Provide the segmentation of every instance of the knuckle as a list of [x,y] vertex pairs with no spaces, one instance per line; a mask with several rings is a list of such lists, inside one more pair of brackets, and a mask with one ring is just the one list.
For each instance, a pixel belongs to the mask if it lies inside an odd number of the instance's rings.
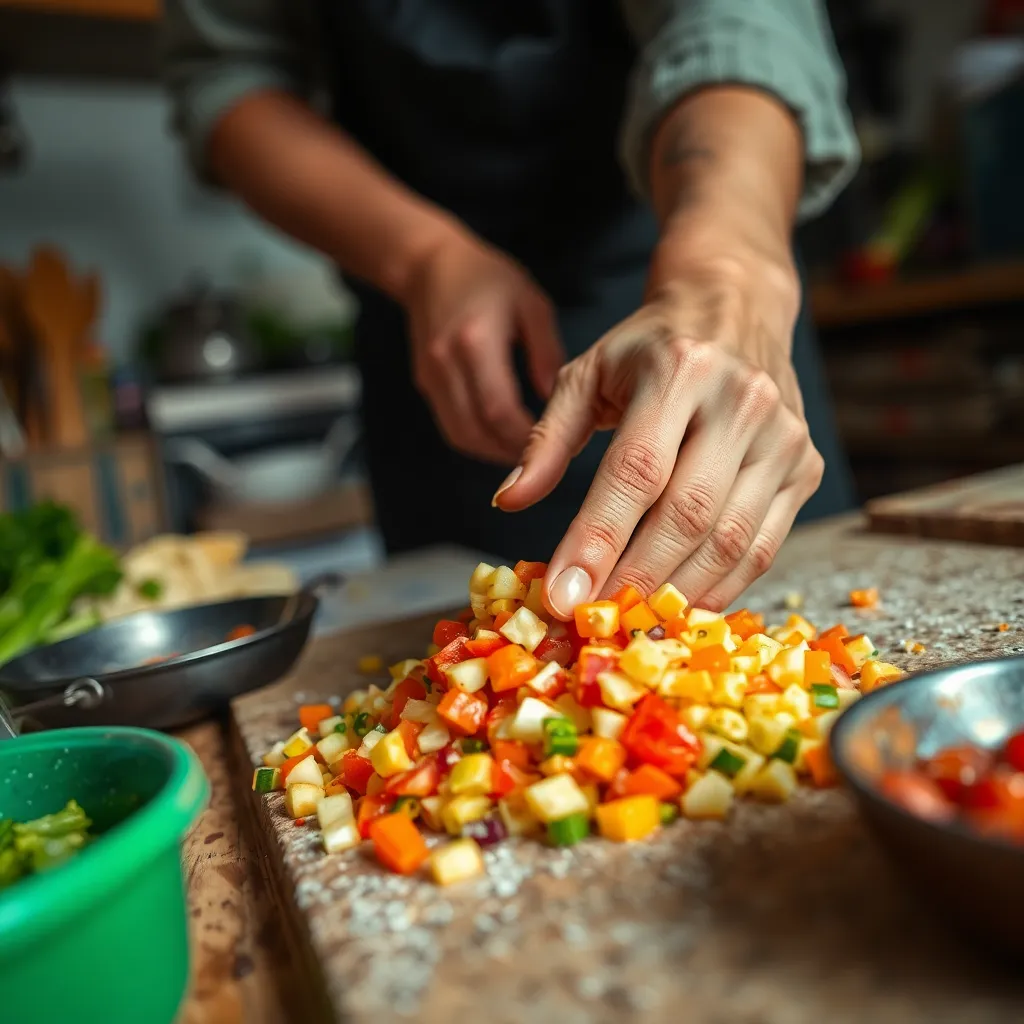
[[626,586],[631,586],[642,594],[651,594],[655,591],[662,581],[649,571],[639,566],[630,566],[617,571],[615,578],[616,582],[615,589]]
[[810,443],[809,431],[806,422],[791,413],[786,416],[781,426],[781,440],[783,449],[786,454],[792,456],[802,455]]
[[594,563],[602,561],[610,553],[617,553],[623,547],[623,539],[615,526],[601,519],[595,519],[587,522],[582,526],[581,550],[585,559]]
[[665,517],[674,532],[688,538],[702,537],[708,533],[714,524],[715,507],[710,492],[698,486],[691,486],[685,492],[672,498],[667,504],[665,510]]
[[722,517],[715,525],[709,538],[709,542],[713,555],[719,563],[730,566],[738,563],[750,548],[754,539],[754,530],[748,521],[738,516],[731,515]]
[[780,548],[781,544],[774,536],[766,533],[761,533],[754,540],[750,548],[749,555],[752,568],[756,574],[755,578],[761,576],[770,569]]
[[659,372],[700,380],[711,374],[714,354],[710,345],[687,335],[673,335],[662,345],[657,347],[657,368]]
[[665,474],[656,444],[646,438],[630,437],[614,445],[608,452],[609,470],[612,477],[629,496],[649,500],[651,496],[659,493],[665,484]]
[[781,392],[775,381],[766,371],[759,369],[750,369],[741,377],[740,384],[741,405],[743,412],[749,419],[762,420],[776,410],[781,403]]

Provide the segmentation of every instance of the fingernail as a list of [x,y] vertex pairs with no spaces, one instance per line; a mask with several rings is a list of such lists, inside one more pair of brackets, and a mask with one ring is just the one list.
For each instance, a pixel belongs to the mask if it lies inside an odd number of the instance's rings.
[[554,581],[550,589],[549,598],[553,609],[565,617],[571,616],[576,606],[588,598],[593,586],[591,578],[581,567],[571,566],[560,573]]
[[516,466],[506,478],[497,490],[494,495],[491,503],[492,507],[498,507],[498,499],[502,493],[512,486],[520,476],[523,470],[522,466]]

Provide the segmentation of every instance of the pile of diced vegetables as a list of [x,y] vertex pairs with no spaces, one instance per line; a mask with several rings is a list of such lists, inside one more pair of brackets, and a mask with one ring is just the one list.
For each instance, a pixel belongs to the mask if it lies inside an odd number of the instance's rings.
[[[394,664],[386,690],[373,685],[348,695],[340,709],[330,704],[302,706],[298,731],[273,747],[253,774],[254,791],[284,790],[287,813],[299,823],[316,816],[327,853],[342,851],[369,839],[382,865],[408,875],[427,865],[438,884],[456,882],[483,871],[480,847],[514,836],[538,836],[557,846],[573,845],[594,831],[613,841],[640,840],[676,818],[725,819],[737,795],[773,802],[787,801],[802,777],[817,787],[836,782],[825,739],[838,714],[863,692],[900,678],[901,670],[878,660],[872,640],[838,625],[821,633],[797,613],[782,625],[766,629],[762,617],[745,610],[725,615],[694,607],[669,583],[647,598],[628,586],[612,598],[580,605],[569,624],[550,619],[540,597],[545,564],[521,562],[512,568],[479,564],[470,579],[470,607],[456,620],[438,621],[427,658]],[[453,838],[429,850],[419,827]],[[855,591],[850,603],[867,605]]]

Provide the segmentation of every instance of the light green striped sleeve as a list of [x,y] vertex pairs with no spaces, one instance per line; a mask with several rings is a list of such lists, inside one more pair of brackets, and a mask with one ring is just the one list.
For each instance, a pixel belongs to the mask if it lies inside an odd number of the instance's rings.
[[774,95],[792,111],[802,128],[805,150],[805,183],[798,213],[803,220],[824,211],[855,173],[859,162],[859,148],[845,99],[845,76],[821,0],[620,0],[639,50],[622,130],[621,155],[632,184],[639,194],[649,193],[649,152],[653,135],[662,118],[685,94],[713,83],[750,85]]

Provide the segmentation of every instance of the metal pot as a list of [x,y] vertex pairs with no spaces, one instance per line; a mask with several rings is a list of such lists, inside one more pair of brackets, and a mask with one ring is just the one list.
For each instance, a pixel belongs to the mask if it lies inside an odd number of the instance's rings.
[[173,438],[166,442],[164,453],[169,461],[187,465],[194,469],[213,490],[216,498],[227,503],[250,503],[273,504],[293,502],[312,498],[327,491],[337,480],[339,468],[355,446],[359,433],[358,424],[351,416],[336,421],[322,443],[286,445],[259,451],[228,460],[198,438]]
[[156,355],[157,377],[164,382],[176,382],[227,379],[257,369],[260,363],[258,348],[248,334],[239,302],[229,296],[215,293],[204,282],[196,282],[186,298],[170,307],[165,314]]

